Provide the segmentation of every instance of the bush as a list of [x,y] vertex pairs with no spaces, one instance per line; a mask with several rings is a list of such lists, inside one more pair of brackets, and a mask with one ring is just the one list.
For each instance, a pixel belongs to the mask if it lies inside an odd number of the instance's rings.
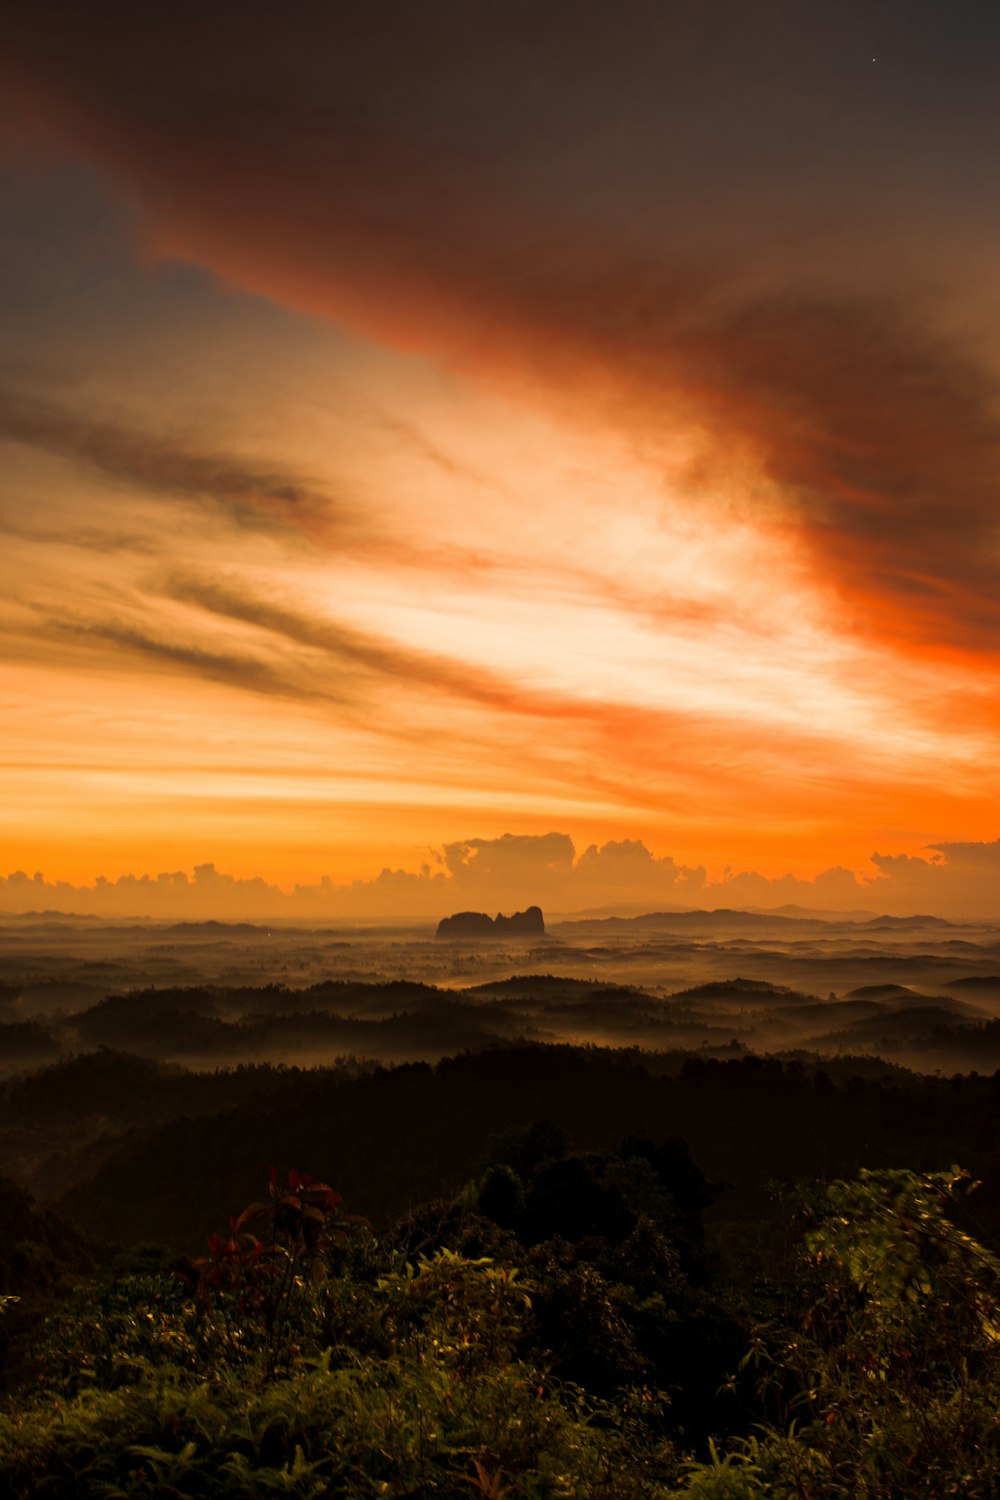
[[39,1394],[14,1402],[0,1422],[0,1464],[11,1500],[76,1500],[85,1496],[119,1500],[176,1500],[180,1497],[340,1496],[347,1500],[432,1496],[453,1500],[478,1492],[495,1500],[662,1500],[677,1479],[677,1454],[661,1434],[659,1397],[641,1389],[618,1406],[598,1403],[517,1354],[530,1313],[532,1289],[509,1266],[443,1249],[403,1264],[358,1222],[347,1220],[330,1188],[294,1176],[282,1185],[272,1178],[270,1198],[232,1219],[228,1238],[215,1237],[206,1256],[184,1266],[182,1277],[126,1276],[104,1286],[80,1287],[35,1354],[33,1381]]
[[954,1495],[980,1500],[1000,1495],[1000,1429],[995,1416],[1000,1400],[1000,1260],[964,1230],[971,1182],[956,1168],[926,1176],[903,1170],[862,1172],[856,1181],[833,1183],[811,1211],[806,1241],[806,1286],[811,1289],[799,1326],[790,1330],[761,1329],[747,1361],[758,1368],[760,1396],[769,1415],[757,1439],[736,1446],[726,1459],[691,1467],[686,1489],[700,1495],[764,1493],[813,1500],[863,1495],[873,1500]]

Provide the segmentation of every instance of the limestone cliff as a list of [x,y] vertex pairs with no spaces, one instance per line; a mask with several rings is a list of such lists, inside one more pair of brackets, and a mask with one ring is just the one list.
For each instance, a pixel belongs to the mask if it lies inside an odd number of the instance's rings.
[[538,906],[529,906],[526,910],[507,916],[500,913],[494,918],[483,912],[461,912],[442,919],[438,926],[436,936],[440,938],[468,938],[522,936],[538,937],[545,935],[543,913]]

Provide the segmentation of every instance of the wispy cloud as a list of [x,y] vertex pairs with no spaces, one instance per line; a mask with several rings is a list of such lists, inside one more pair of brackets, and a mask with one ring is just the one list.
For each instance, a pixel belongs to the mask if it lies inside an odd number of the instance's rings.
[[69,528],[32,524],[14,516],[0,516],[0,534],[43,547],[68,546],[90,552],[105,554],[120,552],[135,554],[142,557],[155,557],[161,549],[152,535],[134,531],[115,531],[108,528],[79,525]]
[[[799,852],[801,869],[842,858],[848,823],[860,855],[897,828],[912,859],[933,836],[973,837],[995,811],[1000,606],[995,581],[1000,376],[988,332],[1000,222],[993,205],[995,80],[985,63],[998,23],[983,10],[961,24],[924,5],[899,43],[910,71],[857,71],[867,8],[581,2],[571,29],[560,6],[430,0],[417,7],[304,4],[294,29],[274,6],[245,5],[236,49],[229,11],[191,1],[13,3],[5,25],[24,129],[87,161],[142,228],[145,276],[169,278],[193,325],[165,349],[171,375],[210,341],[219,360],[186,391],[167,393],[162,370],[131,402],[120,370],[143,371],[139,354],[76,387],[8,378],[0,435],[27,478],[4,562],[4,651],[68,674],[60,654],[130,688],[170,672],[179,740],[216,682],[243,692],[245,720],[294,721],[302,758],[322,763],[344,722],[358,730],[351,754],[384,754],[421,806],[453,796],[495,808],[587,807],[622,831],[655,814],[686,837],[676,856],[698,866],[698,834],[741,830],[740,860],[757,830]],[[935,40],[946,34],[962,63],[963,97],[942,82]],[[225,345],[251,302],[261,319],[253,339]],[[599,869],[644,870],[643,853],[621,847]],[[26,746],[43,696],[40,674],[22,709]],[[182,262],[199,266],[200,302],[184,303]],[[955,109],[927,110],[923,90],[939,87]],[[281,357],[266,357],[280,323]]]
[[[426,689],[518,717],[556,722],[567,736],[577,729],[598,736],[604,749],[600,761],[608,768],[612,756],[649,767],[677,759],[666,747],[681,734],[702,753],[711,741],[721,759],[732,721],[723,704],[698,716],[690,712],[634,702],[626,687],[619,698],[527,685],[514,673],[506,675],[467,660],[415,650],[396,639],[368,634],[344,622],[291,606],[287,601],[262,595],[235,576],[209,577],[179,570],[162,582],[164,596],[230,622],[238,622],[312,652],[323,653],[333,673],[364,674],[374,681],[383,680],[398,690]],[[793,756],[801,757],[803,744],[814,737],[817,748],[822,738],[788,728],[787,735]],[[620,778],[588,773],[586,784],[608,786]]]
[[218,512],[237,528],[255,530],[300,530],[308,533],[332,534],[338,526],[349,528],[357,518],[347,515],[330,496],[313,484],[278,466],[262,468],[233,455],[207,451],[108,420],[96,420],[71,409],[9,391],[0,391],[0,438],[29,445],[88,466],[103,476],[139,487],[146,494],[175,497]]
[[394,640],[372,636],[343,623],[305,613],[251,591],[234,579],[211,579],[176,572],[163,586],[169,598],[198,606],[210,614],[265,630],[287,641],[320,651],[337,663],[409,687],[419,685],[474,703],[520,715],[551,719],[607,719],[609,705],[599,705],[570,695],[529,689],[496,672],[460,660],[413,650]]
[[[288,48],[282,20],[255,6],[246,15],[238,58],[226,31],[194,5],[174,4],[117,20],[114,49],[80,48],[81,15],[63,4],[56,27],[22,12],[14,29],[24,76],[43,90],[47,117],[73,120],[78,142],[112,166],[144,206],[153,240],[290,305],[355,321],[398,343],[429,349],[458,368],[520,387],[526,379],[586,420],[614,421],[651,451],[668,431],[698,441],[683,481],[691,495],[760,481],[744,504],[759,511],[761,485],[775,486],[760,524],[795,533],[811,555],[815,582],[842,601],[845,627],[908,648],[994,653],[1000,618],[991,564],[1000,437],[997,377],[938,332],[918,274],[898,276],[917,227],[902,219],[857,255],[856,241],[885,192],[927,186],[914,167],[880,151],[881,102],[857,95],[858,129],[831,135],[826,119],[842,116],[840,61],[857,42],[855,17],[818,17],[794,27],[728,10],[725,27],[711,27],[699,8],[630,3],[628,24],[589,3],[572,38],[530,7],[483,7],[473,22],[448,3],[392,13],[399,59],[419,45],[420,69],[386,60],[381,23],[362,13],[307,8],[298,45]],[[17,419],[22,433],[158,487],[214,498],[245,524],[329,517],[329,502],[305,481],[205,454],[177,454],[113,431],[83,431],[28,411]],[[926,255],[944,257],[949,215],[923,207]],[[815,97],[803,100],[775,55],[808,62]],[[955,138],[955,176],[979,170],[980,142]],[[893,129],[927,129],[907,98],[893,96]],[[808,140],[787,125],[801,116],[827,145],[819,176]],[[930,21],[907,43],[915,69],[930,65]],[[954,209],[953,181],[939,171],[932,187]],[[976,49],[967,37],[969,89],[980,76]],[[523,64],[529,54],[546,84],[533,89]],[[152,54],[170,62],[154,77],[146,64]]]
[[241,622],[297,644],[318,650],[343,665],[396,680],[416,682],[480,702],[490,703],[507,702],[508,691],[500,678],[444,659],[409,650],[389,640],[380,640],[341,623],[310,615],[256,594],[235,580],[206,579],[190,574],[175,574],[166,582],[165,591],[169,597],[196,606],[212,615]]
[[47,629],[58,636],[72,636],[103,642],[142,659],[148,664],[154,663],[249,692],[285,698],[330,703],[344,703],[344,698],[328,688],[302,682],[295,677],[282,675],[271,664],[242,653],[210,650],[199,644],[160,637],[132,624],[112,620],[84,622],[64,618],[48,620]]

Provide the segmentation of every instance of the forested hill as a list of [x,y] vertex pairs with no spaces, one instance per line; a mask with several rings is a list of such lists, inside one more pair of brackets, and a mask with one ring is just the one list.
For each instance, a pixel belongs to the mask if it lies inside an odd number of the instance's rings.
[[[201,1074],[119,1053],[92,1054],[6,1085],[7,1129],[38,1130],[61,1079],[83,1121],[105,1120],[109,1131],[62,1164],[76,1182],[54,1207],[37,1208],[16,1185],[0,1182],[0,1231],[18,1239],[17,1254],[0,1259],[0,1472],[12,1500],[82,1500],[91,1495],[229,1500],[268,1494],[366,1500],[375,1476],[389,1500],[492,1494],[518,1500],[663,1500],[676,1493],[784,1500],[951,1495],[997,1500],[1000,1379],[1000,1076],[924,1077],[841,1057],[825,1067],[751,1057],[720,1059],[524,1043],[425,1063],[305,1070],[262,1067]],[[952,1161],[985,1180],[978,1193]]]
[[884,1079],[852,1076],[849,1060],[840,1060],[838,1084],[824,1071],[750,1057],[724,1062],[690,1058],[673,1077],[658,1071],[656,1055],[530,1044],[466,1054],[432,1064],[408,1064],[352,1076],[341,1071],[254,1070],[250,1095],[232,1104],[229,1075],[219,1075],[219,1109],[212,1114],[201,1097],[198,1115],[126,1130],[93,1177],[68,1190],[60,1206],[83,1226],[123,1240],[157,1240],[192,1251],[218,1223],[219,1204],[253,1199],[267,1167],[304,1169],[335,1183],[347,1202],[380,1224],[422,1201],[454,1192],[478,1170],[490,1141],[499,1133],[543,1119],[558,1125],[578,1151],[615,1146],[628,1135],[681,1138],[718,1191],[714,1216],[737,1223],[767,1217],[769,1184],[853,1174],[859,1167],[903,1166],[932,1171],[959,1160],[985,1182],[978,1212],[991,1221],[1000,1202],[1000,1075],[930,1078],[886,1072]]

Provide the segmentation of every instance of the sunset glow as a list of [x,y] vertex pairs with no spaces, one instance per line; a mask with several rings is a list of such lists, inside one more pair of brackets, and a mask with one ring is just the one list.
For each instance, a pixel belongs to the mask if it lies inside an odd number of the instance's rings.
[[[434,878],[463,879],[449,846],[495,846],[514,862],[480,886],[483,902],[726,904],[734,898],[882,909],[993,910],[1000,872],[1000,630],[996,304],[995,109],[973,22],[920,11],[872,78],[869,12],[861,6],[727,10],[666,6],[492,7],[456,33],[452,7],[304,6],[301,24],[253,3],[231,51],[223,11],[184,3],[129,9],[11,6],[1,171],[0,608],[3,823],[0,851],[4,911],[73,905],[66,889],[213,865],[228,881],[262,880],[315,916],[431,916],[453,904]],[[962,52],[965,88],[928,109],[922,91],[942,46]],[[611,884],[568,872],[588,847],[629,849],[630,874]],[[548,860],[550,832],[573,840],[558,881]],[[219,911],[265,900],[233,885]]]

